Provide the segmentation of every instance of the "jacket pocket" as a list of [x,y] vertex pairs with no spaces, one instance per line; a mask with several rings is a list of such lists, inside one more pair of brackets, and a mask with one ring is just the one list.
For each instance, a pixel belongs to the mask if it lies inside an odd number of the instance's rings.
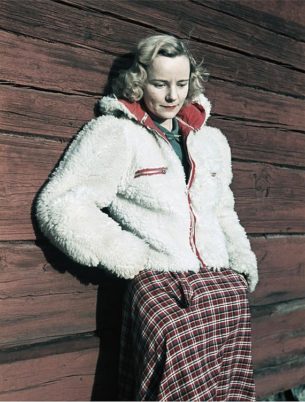
[[168,168],[166,167],[158,167],[154,168],[146,168],[140,169],[135,172],[134,178],[137,178],[141,176],[146,176],[155,175],[166,174]]

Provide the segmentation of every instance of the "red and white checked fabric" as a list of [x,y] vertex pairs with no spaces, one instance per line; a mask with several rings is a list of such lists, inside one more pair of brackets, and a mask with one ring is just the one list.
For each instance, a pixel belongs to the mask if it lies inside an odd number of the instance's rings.
[[122,328],[119,385],[119,400],[154,400],[177,401],[195,400],[206,401],[255,401],[251,347],[251,323],[246,280],[239,274],[230,269],[224,269],[218,272],[201,269],[200,273],[186,272],[170,272],[142,271],[129,283],[125,297]]

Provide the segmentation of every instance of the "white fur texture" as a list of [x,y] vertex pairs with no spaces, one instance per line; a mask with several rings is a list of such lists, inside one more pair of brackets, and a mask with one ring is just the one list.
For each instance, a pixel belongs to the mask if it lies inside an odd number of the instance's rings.
[[[161,137],[135,122],[130,112],[115,98],[106,97],[99,103],[104,115],[88,123],[71,144],[63,159],[38,197],[36,215],[43,233],[59,248],[77,262],[89,266],[101,266],[124,278],[132,278],[143,269],[166,271],[199,271],[200,263],[190,244],[190,211],[184,172],[180,161],[170,145]],[[211,127],[203,126],[198,132],[190,132],[187,143],[190,154],[196,165],[195,178],[189,194],[196,219],[195,231],[197,248],[208,269],[218,270],[228,266],[247,277],[250,292],[254,290],[258,279],[256,259],[246,235],[234,210],[234,198],[229,187],[232,177],[230,149],[226,139],[220,131]],[[210,102],[202,95],[198,101],[205,107],[207,118],[210,112]],[[145,174],[135,177],[135,171],[157,168],[157,174]],[[119,109],[127,118],[116,118],[113,114]],[[107,207],[108,213],[101,210]]]

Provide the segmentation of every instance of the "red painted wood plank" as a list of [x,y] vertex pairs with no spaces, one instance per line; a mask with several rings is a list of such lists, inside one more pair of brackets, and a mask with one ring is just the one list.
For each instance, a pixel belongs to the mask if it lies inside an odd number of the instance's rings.
[[304,101],[292,98],[282,95],[276,95],[251,88],[237,86],[228,82],[224,83],[217,80],[211,80],[207,86],[206,94],[212,103],[213,107],[213,113],[224,116],[228,119],[242,119],[249,120],[258,124],[265,123],[267,127],[275,127],[281,129],[285,129],[296,130],[304,132],[305,119],[304,108]]
[[281,368],[279,368],[270,372],[262,371],[260,375],[256,374],[255,378],[256,390],[257,395],[262,398],[266,397],[272,394],[287,390],[291,388],[305,383],[305,376],[304,363],[298,364],[293,364],[293,362],[286,362],[286,364],[283,363]]
[[[246,3],[242,0],[234,0],[234,3],[246,5],[247,7],[251,7],[253,9],[262,11],[272,17],[276,16],[280,18],[286,22],[292,22],[301,27],[305,32],[305,21],[304,17],[305,13],[305,4],[303,0],[294,0],[290,1],[280,0],[268,0],[267,2],[263,0],[247,0]],[[287,26],[291,28],[291,24]],[[283,27],[283,33],[285,28]],[[223,4],[223,1],[220,3]],[[267,15],[265,18],[267,19]],[[303,36],[304,39],[304,33]]]
[[272,233],[276,232],[285,233],[304,233],[305,199],[305,174],[303,170],[281,168],[264,164],[246,164],[241,162],[233,164],[234,178],[232,188],[235,194],[236,200],[236,209],[240,217],[241,221],[249,233]]
[[244,121],[228,120],[214,116],[210,119],[209,124],[221,129],[228,139],[232,150],[232,157],[241,160],[249,160],[298,167],[305,167],[305,138],[304,134],[298,132],[288,131],[283,128],[274,128],[265,123]]
[[[102,88],[106,85],[107,77],[113,61],[113,57],[107,54],[98,51],[74,47],[56,43],[50,43],[1,31],[0,32],[1,49],[0,52],[1,61],[0,74],[6,82],[24,86],[26,86],[73,94],[91,94],[96,95],[101,94]],[[16,53],[23,63],[16,63]]]
[[[61,262],[60,255],[57,257],[56,270],[45,260],[43,252],[37,247],[25,245],[7,246],[0,246],[0,269],[1,273],[0,286],[0,307],[1,311],[0,324],[0,348],[6,348],[18,345],[35,343],[73,334],[94,331],[96,327],[96,310],[97,288],[93,284],[86,286],[80,282],[78,278],[68,273],[63,273],[65,269],[70,269],[66,260]],[[55,259],[57,254],[53,252],[51,258]],[[83,273],[79,268],[78,273]]]
[[47,356],[33,359],[18,361],[0,365],[1,388],[0,393],[0,399],[10,401],[16,400],[47,401],[57,401],[90,400],[93,386],[98,353],[98,349],[89,349]]
[[166,32],[223,46],[262,58],[290,65],[295,68],[303,69],[305,62],[305,43],[283,36],[279,37],[277,34],[238,18],[189,1],[177,1],[173,9],[171,2],[156,0],[152,3],[144,0],[136,0],[129,2],[122,0],[113,2],[110,7],[108,2],[102,2],[98,0],[68,0],[68,4],[81,6],[85,9],[90,9],[102,12],[109,12],[135,22],[141,21],[150,26]]
[[[96,37],[94,44],[94,48],[80,47],[79,38],[79,30],[73,34],[67,32],[69,43],[48,42],[14,34],[10,32],[0,31],[1,45],[1,62],[0,73],[6,81],[16,84],[67,92],[74,93],[100,93],[106,82],[110,67],[115,57],[108,54],[109,51],[113,52],[113,42],[119,40],[121,48],[117,50],[117,55],[131,51],[139,38],[140,33],[137,25],[120,21],[120,27],[128,25],[128,41],[124,40],[125,30],[119,29],[120,38],[110,37],[105,40]],[[230,81],[249,86],[302,97],[305,83],[304,74],[273,63],[209,45],[191,41],[190,45],[198,61],[204,56],[212,76],[226,81]],[[98,13],[91,14],[89,22],[101,18]],[[154,33],[154,30],[143,29],[143,37]],[[108,24],[117,26],[118,21],[112,19]],[[49,26],[49,39],[53,32],[56,40],[58,38]],[[16,63],[16,53],[24,63]],[[58,3],[55,7],[63,7]],[[60,35],[58,40],[64,40]],[[63,18],[64,13],[59,16]],[[289,73],[289,80],[286,78]]]
[[1,110],[0,111],[0,132],[11,133],[51,136],[62,138],[70,138],[83,124],[94,116],[93,109],[98,97],[88,96],[68,95],[7,86],[4,85],[0,87]]
[[270,304],[287,301],[304,297],[305,281],[305,235],[300,236],[293,236],[252,238],[251,243],[254,251],[257,257],[260,281],[254,293],[250,294],[250,299],[251,305],[256,306],[266,304]]
[[305,23],[304,19],[305,11],[305,5],[303,0],[294,0],[290,1],[280,0],[270,0],[266,1],[262,0],[233,0],[229,1],[221,0],[195,0],[201,4],[231,15],[250,23],[293,38],[303,41],[305,34]]
[[[64,258],[62,254],[49,245],[44,246],[43,251],[38,246],[23,244],[0,244],[0,295],[1,316],[0,335],[0,348],[4,348],[45,341],[49,339],[85,332],[95,331],[96,325],[96,312],[97,294],[96,283],[103,287],[99,299],[99,304],[102,309],[101,323],[104,328],[113,328],[119,325],[119,313],[114,314],[114,311],[120,311],[121,293],[123,282],[109,281],[103,274],[102,270],[81,267]],[[305,241],[304,237],[294,237],[262,239],[253,238],[251,242],[258,259],[260,281],[255,293],[250,295],[250,301],[253,308],[265,304],[273,304],[302,298],[304,294],[305,272],[304,260]],[[298,323],[294,320],[293,325],[283,324],[282,333],[287,328],[294,328]]]
[[264,368],[280,366],[285,362],[289,361],[293,361],[304,355],[305,349],[305,298],[287,302],[279,303],[268,306],[263,306],[259,308],[252,308],[252,332],[254,363],[258,372]]
[[252,329],[253,351],[256,384],[258,394],[263,396],[288,389],[304,382],[305,354],[305,298],[283,303],[275,304],[261,308],[256,311],[252,311],[253,316],[252,321]]

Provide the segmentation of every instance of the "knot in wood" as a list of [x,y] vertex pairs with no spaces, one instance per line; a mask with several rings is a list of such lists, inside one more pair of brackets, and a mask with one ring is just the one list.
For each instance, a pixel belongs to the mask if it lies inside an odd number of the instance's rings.
[[266,170],[264,168],[260,173],[259,175],[255,174],[254,173],[255,181],[255,190],[265,197],[268,197],[270,188],[270,184],[269,179],[270,181],[270,176]]

